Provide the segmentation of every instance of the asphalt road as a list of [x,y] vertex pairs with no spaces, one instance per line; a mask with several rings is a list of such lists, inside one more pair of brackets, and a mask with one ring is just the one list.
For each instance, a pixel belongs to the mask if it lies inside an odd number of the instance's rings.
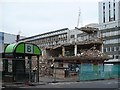
[[23,84],[13,85],[11,87],[11,85],[7,87],[3,87],[2,90],[41,90],[41,88],[44,89],[54,89],[56,90],[56,88],[62,90],[60,89],[66,90],[68,88],[69,88],[68,90],[71,90],[69,89],[73,90],[77,89],[79,90],[81,87],[81,90],[85,89],[89,90],[87,89],[96,90],[120,90],[120,83],[117,79],[113,79],[111,80],[105,80],[91,81],[87,81],[73,82],[64,82],[50,83],[41,82],[36,84],[33,84],[33,86],[31,86]]
[[44,84],[42,85],[43,84],[34,86],[20,87],[21,88],[25,88],[23,89],[28,88],[33,88],[33,90],[36,88],[110,88],[108,89],[113,88],[117,88],[113,90],[120,90],[120,86],[119,88],[120,84],[120,82],[116,79],[117,80],[113,79],[111,80],[104,80],[92,81],[88,81],[74,82],[65,82],[51,83]]

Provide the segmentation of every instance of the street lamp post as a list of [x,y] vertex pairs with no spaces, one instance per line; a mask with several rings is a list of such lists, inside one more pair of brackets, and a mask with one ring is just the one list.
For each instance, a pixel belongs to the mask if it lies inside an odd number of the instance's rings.
[[56,66],[54,61],[54,57],[53,60],[53,67],[54,73],[53,71],[54,75],[54,79],[53,83],[56,83]]
[[54,70],[55,74],[54,78],[54,82],[56,82],[56,67],[54,65]]

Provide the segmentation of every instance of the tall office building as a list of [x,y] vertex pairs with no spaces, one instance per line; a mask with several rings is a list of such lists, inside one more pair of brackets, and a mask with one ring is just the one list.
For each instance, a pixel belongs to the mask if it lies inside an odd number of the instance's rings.
[[99,29],[100,29],[105,40],[104,42],[103,51],[111,57],[110,61],[118,61],[120,58],[120,54],[119,56],[120,50],[120,0],[105,0],[101,2],[99,2]]
[[120,0],[104,0],[101,2],[99,2],[99,23],[100,27],[98,28],[102,29],[111,28],[120,26]]

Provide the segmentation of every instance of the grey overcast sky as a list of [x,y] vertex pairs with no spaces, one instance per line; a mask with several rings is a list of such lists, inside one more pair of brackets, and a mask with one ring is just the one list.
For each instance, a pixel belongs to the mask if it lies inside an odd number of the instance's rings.
[[64,28],[67,28],[72,29],[77,26],[77,21],[78,19],[79,7],[81,12],[79,27],[83,26],[90,23],[98,23],[98,2],[102,0],[1,0],[0,3],[0,31],[1,31],[14,34],[18,34],[19,31],[21,31],[21,35],[26,36],[31,36],[44,33],[47,32],[56,30]]

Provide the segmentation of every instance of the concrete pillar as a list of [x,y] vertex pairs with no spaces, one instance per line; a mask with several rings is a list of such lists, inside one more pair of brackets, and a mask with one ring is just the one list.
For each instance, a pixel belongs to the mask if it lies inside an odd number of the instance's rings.
[[75,45],[74,48],[74,55],[77,56],[77,45]]
[[65,56],[65,48],[66,47],[62,46],[62,56]]
[[46,49],[44,47],[42,50],[42,57],[44,58],[48,55],[46,53]]

